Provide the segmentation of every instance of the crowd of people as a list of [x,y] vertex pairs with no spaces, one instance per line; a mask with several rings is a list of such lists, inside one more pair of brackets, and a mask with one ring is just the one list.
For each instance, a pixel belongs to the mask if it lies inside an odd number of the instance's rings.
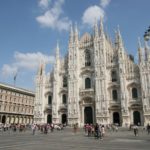
[[53,132],[55,128],[57,130],[62,130],[64,126],[65,125],[57,124],[34,124],[36,123],[30,124],[18,124],[20,123],[16,124],[15,123],[11,124],[8,124],[0,123],[0,133],[18,133],[25,132],[26,130],[30,132],[32,131],[33,136],[36,132],[36,131],[40,131],[38,132],[46,134],[49,132]]
[[85,135],[87,135],[89,137],[95,137],[95,139],[101,139],[102,140],[105,135],[106,131],[107,130],[111,131],[110,130],[117,132],[118,130],[118,125],[104,125],[96,123],[95,125],[91,124],[86,124],[84,125],[84,129]]
[[85,133],[88,137],[93,136],[97,139],[100,139],[98,138],[102,139],[103,139],[103,138],[105,135],[105,129],[104,125],[98,125],[97,123],[94,125],[90,124],[86,124],[84,127]]
[[[139,127],[137,125],[133,125],[133,127],[131,127],[131,125],[129,130],[133,129],[134,133],[134,136],[138,136],[139,131]],[[150,124],[148,123],[146,127],[143,127],[143,130],[146,130],[149,135],[150,133]]]
[[36,131],[40,131],[42,133],[47,134],[49,132],[53,132],[54,130],[55,129],[61,131],[59,130],[63,130],[64,126],[65,125],[60,124],[56,124],[50,123],[52,124],[32,124],[32,128],[31,126],[32,130],[32,134],[34,135]]
[[[91,124],[85,124],[84,127],[84,131],[86,136],[89,137],[95,137],[95,139],[101,139],[101,140],[105,137],[106,131],[108,132],[112,131],[113,132],[118,132],[118,126],[119,128],[118,124],[112,124],[106,125],[98,124],[96,123],[95,125]],[[133,131],[134,136],[138,136],[139,132],[139,127],[143,133],[143,131],[147,131],[148,134],[150,134],[150,124],[148,123],[146,127],[143,127],[143,128],[137,125],[135,125],[129,126],[129,131]]]
[[[25,132],[26,130],[31,131],[34,136],[36,132],[38,132],[46,134],[55,130],[63,130],[63,128],[67,125],[59,124],[52,124],[54,123],[48,124],[34,124],[36,123],[30,124],[6,124],[0,123],[0,132],[2,133],[7,132],[11,133],[12,132],[16,133],[17,132]],[[116,132],[118,131],[118,126],[117,124],[113,124],[105,125],[95,123],[97,124],[93,125],[95,124],[85,124],[83,128],[84,128],[85,135],[88,137],[95,137],[95,139],[101,139],[101,140],[105,137],[106,131],[109,132],[109,131]],[[135,137],[139,135],[139,128],[143,130],[143,131],[147,131],[148,134],[150,134],[150,124],[147,124],[147,126],[142,128],[137,125],[132,125],[129,126],[129,130],[133,131]],[[77,133],[78,129],[79,129],[78,124],[79,123],[77,123],[73,125],[73,132],[76,133]]]
[[14,124],[9,124],[5,123],[7,124],[1,123],[0,124],[0,132],[3,132],[1,133],[9,131],[10,133],[10,131],[17,132],[17,131],[22,132],[24,131],[25,133],[26,129],[30,128],[30,125],[28,124],[18,124],[12,123]]

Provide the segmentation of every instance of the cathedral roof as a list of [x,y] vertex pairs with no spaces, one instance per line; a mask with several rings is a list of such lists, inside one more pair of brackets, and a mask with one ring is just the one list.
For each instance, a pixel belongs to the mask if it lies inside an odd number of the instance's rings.
[[85,35],[84,33],[80,40],[81,43],[87,42],[91,40],[92,38],[90,34],[86,32]]

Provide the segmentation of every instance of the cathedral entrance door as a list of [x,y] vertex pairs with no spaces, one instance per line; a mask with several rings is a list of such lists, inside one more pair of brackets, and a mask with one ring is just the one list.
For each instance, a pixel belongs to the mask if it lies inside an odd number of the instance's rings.
[[116,124],[120,125],[120,117],[118,112],[114,112],[113,115],[113,123]]
[[89,124],[93,124],[93,114],[92,107],[85,107],[84,112],[84,123],[87,124],[88,123]]
[[47,123],[50,123],[48,124],[52,123],[52,115],[48,114],[47,117]]
[[67,124],[67,115],[66,114],[62,114],[62,124]]
[[134,111],[133,114],[133,118],[134,124],[139,125],[141,125],[141,121],[140,112],[138,111]]

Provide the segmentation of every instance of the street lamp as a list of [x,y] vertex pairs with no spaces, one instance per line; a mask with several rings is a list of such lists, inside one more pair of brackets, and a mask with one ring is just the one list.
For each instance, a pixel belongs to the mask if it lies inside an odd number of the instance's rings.
[[146,41],[150,40],[150,25],[148,29],[145,33],[144,36],[145,41]]

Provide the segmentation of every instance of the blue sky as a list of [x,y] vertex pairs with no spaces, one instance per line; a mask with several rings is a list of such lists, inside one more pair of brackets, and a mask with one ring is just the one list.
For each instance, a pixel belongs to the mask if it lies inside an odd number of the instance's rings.
[[[125,47],[128,52],[136,56],[137,52],[137,38],[140,36],[143,44],[143,34],[150,24],[150,10],[149,8],[150,4],[150,0],[0,0],[0,70],[0,82],[8,83],[9,84],[13,84],[13,78],[17,71],[16,86],[20,87],[34,90],[34,78],[37,71],[37,67],[39,63],[39,58],[45,59],[48,64],[53,64],[54,60],[55,50],[57,40],[59,40],[61,55],[62,57],[66,54],[68,45],[69,27],[71,23],[77,22],[81,37],[84,32],[88,32],[92,33],[93,29],[92,28],[93,22],[95,18],[100,19],[101,14],[104,18],[104,26],[109,35],[114,39],[114,31],[119,24]],[[51,70],[51,65],[48,65],[47,70]]]

